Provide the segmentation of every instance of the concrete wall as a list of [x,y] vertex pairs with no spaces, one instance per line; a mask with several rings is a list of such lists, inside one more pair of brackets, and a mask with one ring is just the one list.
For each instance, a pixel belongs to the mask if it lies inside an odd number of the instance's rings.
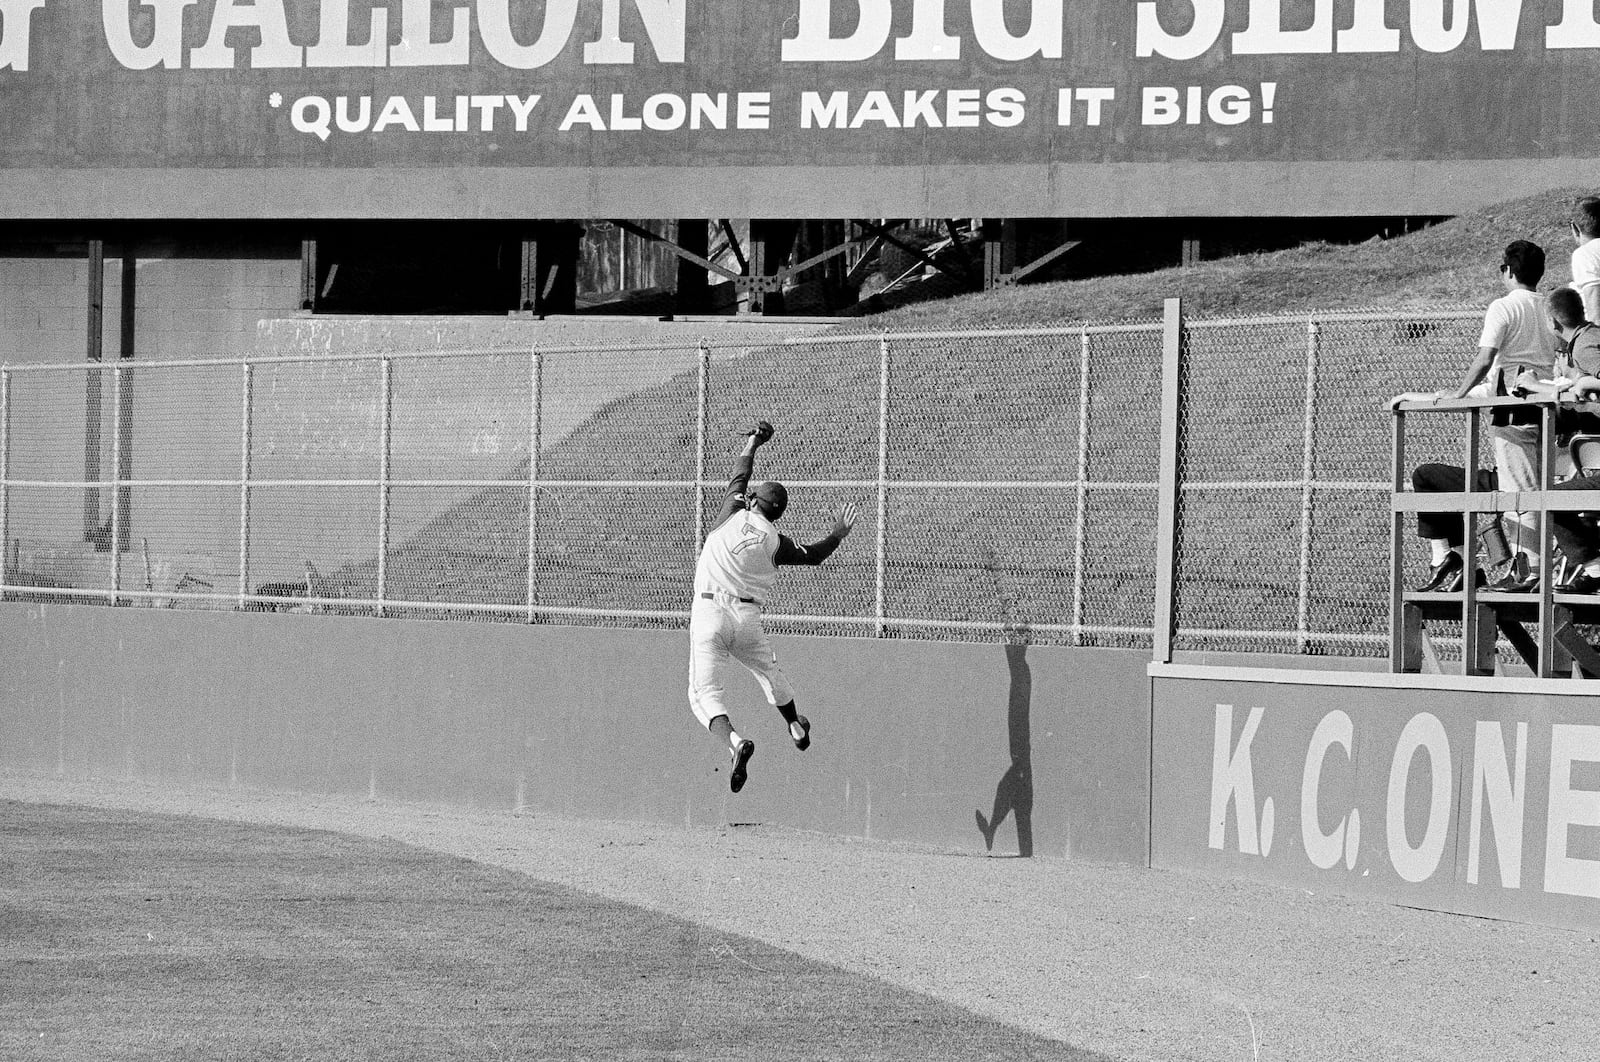
[[727,755],[692,718],[685,695],[687,642],[684,633],[8,604],[0,606],[0,643],[8,647],[0,687],[0,765],[69,776],[347,793],[597,817],[692,823],[765,822],[836,833],[986,850],[985,821],[996,851],[1144,863],[1147,849],[1148,684],[1142,652],[789,637],[776,642],[816,731],[811,751],[797,753],[752,681],[731,681],[744,697],[733,721],[759,745],[748,787],[736,797],[726,791]]
[[1409,906],[1581,928],[1600,927],[1600,733],[1593,685],[1579,681],[1261,670],[1173,665],[1153,668],[1151,863],[1358,895]]
[[[240,246],[233,258],[225,248],[203,257],[146,257],[137,260],[132,345],[135,361],[236,358],[252,350],[259,318],[291,311],[298,296],[299,263]],[[229,376],[226,395],[218,393],[221,374],[189,371],[185,380],[148,374],[129,384],[134,428],[132,475],[144,478],[225,478],[238,473],[237,442],[231,460],[217,429],[238,416],[237,383]],[[84,362],[88,346],[88,264],[83,257],[0,256],[0,362],[12,365]],[[98,402],[84,373],[41,374],[15,374],[12,386],[12,476],[37,480],[78,480],[85,475],[85,430],[91,407],[98,410],[100,474],[111,474],[114,404],[110,377],[104,377]],[[84,491],[73,489],[22,488],[14,492],[7,536],[18,544],[25,571],[79,585],[109,585],[109,558],[84,544]],[[217,488],[181,488],[149,493],[135,503],[136,511],[161,514],[154,528],[136,530],[133,542],[153,532],[158,540],[153,564],[174,579],[206,558],[237,553],[236,495]],[[122,260],[109,257],[104,270],[102,343],[105,360],[116,360],[122,348]],[[109,491],[96,491],[101,525],[109,520],[112,501]],[[236,441],[236,425],[225,432]]]
[[[259,319],[293,312],[299,293],[299,259],[210,256],[199,258],[141,258],[137,265],[135,357],[146,360],[206,357],[238,357],[252,350]],[[0,363],[21,364],[82,360],[86,352],[88,263],[84,257],[0,256],[0,292],[5,294],[0,313]],[[121,259],[106,258],[103,339],[107,355],[114,358],[121,342]]]

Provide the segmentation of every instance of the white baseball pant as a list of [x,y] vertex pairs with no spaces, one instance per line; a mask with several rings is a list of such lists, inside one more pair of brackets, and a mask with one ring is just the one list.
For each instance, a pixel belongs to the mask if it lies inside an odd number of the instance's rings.
[[692,608],[690,626],[691,659],[688,694],[692,710],[700,723],[708,728],[716,717],[727,714],[723,679],[727,660],[737,660],[754,675],[770,705],[775,706],[793,701],[795,696],[793,689],[777,664],[775,654],[761,622],[760,605],[742,602],[722,594],[708,599],[697,594]]

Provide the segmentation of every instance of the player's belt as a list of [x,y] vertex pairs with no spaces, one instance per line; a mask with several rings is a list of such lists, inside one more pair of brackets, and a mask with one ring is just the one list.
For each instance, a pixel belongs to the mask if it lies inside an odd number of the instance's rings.
[[[750,597],[739,597],[729,594],[722,595],[729,597],[741,603],[757,604],[756,600]],[[706,599],[714,599],[719,595],[709,592],[701,592],[699,596]]]

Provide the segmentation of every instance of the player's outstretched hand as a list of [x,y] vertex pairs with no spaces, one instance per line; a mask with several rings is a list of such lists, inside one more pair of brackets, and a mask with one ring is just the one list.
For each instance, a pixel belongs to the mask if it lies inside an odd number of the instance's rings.
[[832,534],[842,541],[849,535],[859,515],[859,506],[854,502],[846,502],[836,516]]
[[757,445],[764,444],[774,437],[775,429],[769,421],[760,420],[752,427],[746,430],[743,434],[752,437]]

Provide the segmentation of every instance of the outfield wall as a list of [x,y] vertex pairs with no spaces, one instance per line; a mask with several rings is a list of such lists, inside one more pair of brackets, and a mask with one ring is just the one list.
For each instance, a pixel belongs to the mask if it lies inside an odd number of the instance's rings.
[[993,851],[1145,863],[1149,750],[1147,654],[1133,651],[794,637],[775,640],[817,734],[810,752],[796,753],[752,682],[735,679],[735,725],[759,744],[748,787],[736,797],[726,791],[727,758],[688,712],[685,633],[673,632],[49,605],[0,604],[0,643],[8,647],[0,688],[0,766],[72,777],[344,793],[538,813],[696,824],[761,821],[832,833],[986,850],[979,819],[1000,820]]
[[1152,865],[1195,869],[1371,898],[1408,906],[1593,930],[1600,922],[1600,725],[1596,687],[1580,681],[1269,670],[1152,664]]

